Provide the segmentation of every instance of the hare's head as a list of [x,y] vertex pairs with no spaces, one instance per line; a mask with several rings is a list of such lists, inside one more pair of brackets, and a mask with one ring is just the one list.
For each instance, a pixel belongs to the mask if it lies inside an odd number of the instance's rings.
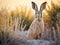
[[38,8],[36,4],[37,3],[32,2],[32,7],[35,11],[35,16],[39,21],[41,17],[42,19],[42,11],[46,8],[46,4],[47,2],[42,3],[40,7],[40,10],[38,10]]

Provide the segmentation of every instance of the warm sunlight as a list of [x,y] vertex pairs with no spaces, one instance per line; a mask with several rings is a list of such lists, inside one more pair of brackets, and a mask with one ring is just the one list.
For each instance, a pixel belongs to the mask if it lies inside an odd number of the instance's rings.
[[0,0],[0,45],[60,45],[60,0]]
[[35,0],[0,0],[0,8],[3,7],[3,8],[14,9],[16,6],[27,5],[28,8],[31,7],[31,1],[33,1],[37,3],[38,7],[40,6],[42,2],[47,1],[45,0],[37,0],[39,1]]

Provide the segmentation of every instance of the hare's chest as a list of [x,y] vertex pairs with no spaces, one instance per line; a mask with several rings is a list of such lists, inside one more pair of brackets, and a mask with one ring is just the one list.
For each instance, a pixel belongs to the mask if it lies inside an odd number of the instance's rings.
[[44,25],[42,21],[40,22],[36,22],[36,32],[40,32],[43,31],[44,27]]

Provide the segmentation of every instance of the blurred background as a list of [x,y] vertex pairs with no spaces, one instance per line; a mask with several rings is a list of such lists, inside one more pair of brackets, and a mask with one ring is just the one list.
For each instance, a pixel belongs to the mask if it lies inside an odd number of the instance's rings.
[[[28,30],[32,22],[33,22],[34,19],[34,14],[35,13],[34,10],[32,9],[31,3],[32,1],[35,2],[38,5],[38,8],[40,8],[40,5],[44,2],[47,1],[46,9],[43,11],[43,19],[44,19],[44,23],[48,23],[47,25],[49,26],[50,25],[54,26],[54,27],[56,31],[55,31],[58,36],[60,38],[60,0],[0,0],[0,39],[3,42],[2,40],[4,39],[2,37],[4,37],[3,35],[6,33],[8,39],[8,37],[12,29],[13,31],[20,30],[20,31],[25,31],[25,30]],[[4,30],[6,30],[4,31]],[[6,32],[4,33],[4,32]],[[2,39],[2,40],[1,39]]]

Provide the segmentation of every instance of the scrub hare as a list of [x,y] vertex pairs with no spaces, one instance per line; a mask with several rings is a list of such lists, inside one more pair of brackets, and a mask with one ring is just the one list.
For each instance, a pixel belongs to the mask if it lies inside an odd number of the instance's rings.
[[28,37],[34,39],[42,39],[42,37],[44,30],[44,24],[42,15],[42,11],[46,8],[46,4],[47,2],[42,3],[40,7],[40,10],[38,10],[38,8],[36,4],[37,3],[32,2],[32,7],[35,11],[35,18],[30,27],[28,31]]

